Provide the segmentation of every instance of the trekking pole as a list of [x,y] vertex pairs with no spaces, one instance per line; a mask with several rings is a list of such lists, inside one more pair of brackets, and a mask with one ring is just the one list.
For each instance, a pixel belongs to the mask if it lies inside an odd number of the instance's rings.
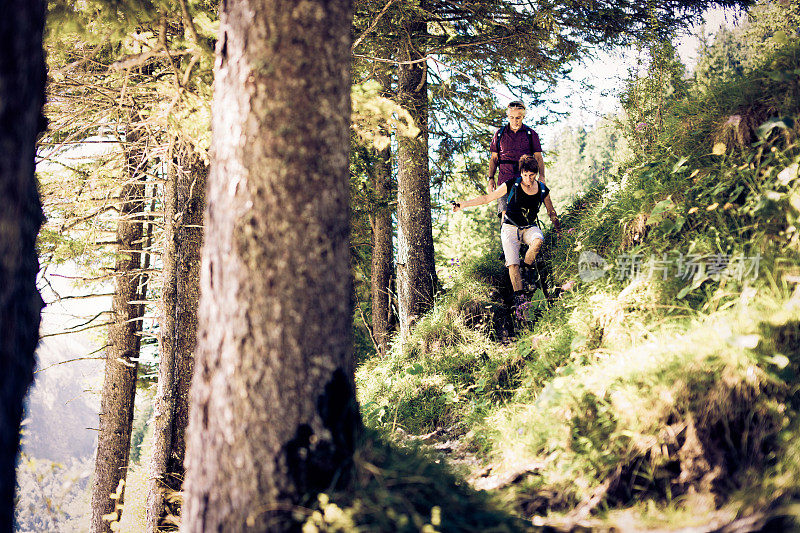
[[[553,301],[550,296],[544,278],[541,267],[542,261],[535,260],[534,264],[537,273],[538,283],[548,304],[549,308],[553,305]],[[539,228],[541,228],[541,223],[539,219],[537,213],[536,218]],[[546,253],[550,253],[549,249],[541,254],[543,255]]]

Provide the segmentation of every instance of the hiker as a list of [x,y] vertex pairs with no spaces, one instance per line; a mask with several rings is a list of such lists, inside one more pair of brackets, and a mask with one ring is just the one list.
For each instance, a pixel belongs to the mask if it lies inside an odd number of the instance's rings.
[[523,155],[519,160],[520,177],[506,181],[492,192],[463,202],[452,202],[454,213],[464,208],[482,205],[504,198],[507,204],[501,227],[501,240],[506,263],[514,292],[514,305],[518,306],[525,301],[522,293],[523,287],[519,254],[521,242],[525,242],[529,247],[521,267],[527,270],[526,275],[534,268],[534,262],[543,242],[543,234],[537,223],[537,216],[540,206],[544,204],[554,228],[560,232],[560,222],[549,195],[549,188],[536,178],[539,168],[537,161],[533,155]]
[[[489,167],[488,192],[492,192],[506,182],[519,176],[518,160],[523,155],[530,155],[535,158],[538,166],[538,181],[545,183],[545,170],[540,141],[538,134],[522,122],[526,113],[526,109],[522,101],[513,101],[508,104],[507,111],[508,123],[496,131],[491,142]],[[497,211],[499,218],[506,209],[504,197],[498,200]],[[498,178],[495,182],[495,174],[498,170]]]

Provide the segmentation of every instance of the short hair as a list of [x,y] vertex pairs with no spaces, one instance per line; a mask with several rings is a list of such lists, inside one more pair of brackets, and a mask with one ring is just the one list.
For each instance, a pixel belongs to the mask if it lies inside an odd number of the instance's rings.
[[531,155],[521,155],[519,162],[520,173],[523,171],[527,171],[535,173],[538,173],[539,170],[537,161],[535,157]]
[[519,100],[516,100],[511,102],[507,105],[508,109],[520,109],[525,110],[526,108],[523,102]]

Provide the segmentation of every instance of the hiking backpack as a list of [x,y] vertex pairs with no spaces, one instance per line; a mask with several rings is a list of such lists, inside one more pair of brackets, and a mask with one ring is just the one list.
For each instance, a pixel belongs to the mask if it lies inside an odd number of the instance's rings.
[[[500,145],[502,136],[508,126],[507,122],[498,130],[497,137],[498,159],[498,164],[514,164],[514,174],[519,173],[519,161],[507,160],[500,160]],[[534,155],[533,130],[529,127],[523,126],[528,136],[530,155]]]

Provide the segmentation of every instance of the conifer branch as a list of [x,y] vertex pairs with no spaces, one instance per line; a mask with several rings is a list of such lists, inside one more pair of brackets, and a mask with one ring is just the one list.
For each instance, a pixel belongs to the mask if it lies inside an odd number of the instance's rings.
[[59,295],[56,299],[46,303],[47,306],[66,300],[70,300],[87,299],[103,297],[113,296],[114,293],[101,293],[97,294],[89,294],[79,295],[61,296]]
[[116,323],[113,321],[98,324],[90,325],[80,329],[71,330],[41,335],[40,334],[40,339],[76,333],[93,329],[101,327],[105,327]]
[[[86,360],[103,360],[105,357],[91,357],[88,356],[84,357],[75,358],[54,363],[51,364],[46,367],[34,371],[34,375],[44,371],[56,366],[73,362],[81,361]],[[71,332],[60,332],[47,336],[62,335],[60,334],[73,333]],[[106,348],[111,345],[106,345],[93,353]]]
[[[355,40],[351,46],[351,51],[355,49],[362,41],[376,26],[378,22],[383,16],[394,1],[395,0],[389,0],[379,13],[373,18],[372,22],[366,30]],[[181,0],[182,4],[185,0]]]
[[190,13],[187,5],[186,0],[179,0],[182,13],[182,17],[189,30],[193,42],[198,48],[208,53],[213,53],[213,51],[208,49],[200,38],[195,26],[193,18]]

